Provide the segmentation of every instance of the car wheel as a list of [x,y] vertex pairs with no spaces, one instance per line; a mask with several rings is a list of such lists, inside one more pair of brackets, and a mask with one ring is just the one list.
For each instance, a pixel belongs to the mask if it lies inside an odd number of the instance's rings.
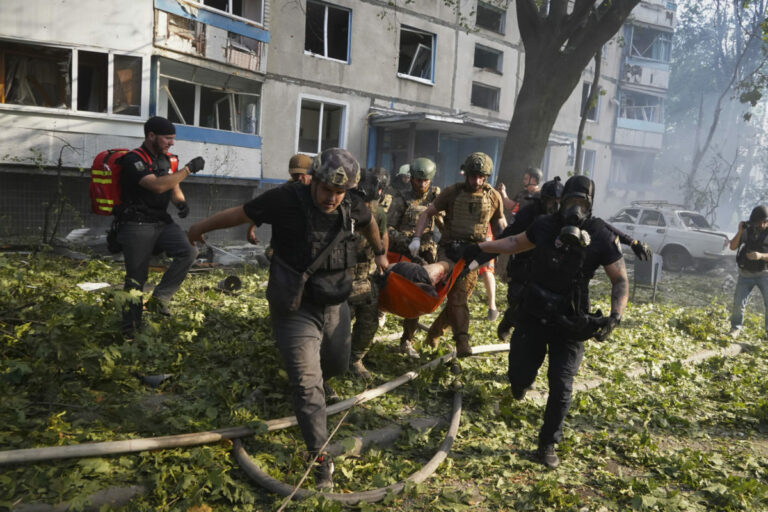
[[682,269],[690,264],[690,257],[687,251],[680,247],[667,247],[662,250],[663,266],[664,270],[675,272],[680,272]]

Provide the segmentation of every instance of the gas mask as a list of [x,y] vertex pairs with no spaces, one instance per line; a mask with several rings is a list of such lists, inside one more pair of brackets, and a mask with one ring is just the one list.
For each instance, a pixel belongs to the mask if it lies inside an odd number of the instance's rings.
[[583,230],[576,226],[570,225],[566,225],[562,227],[557,240],[556,241],[556,245],[558,245],[558,241],[564,248],[579,247],[585,247],[589,245],[591,241],[589,233],[585,230]]
[[581,204],[576,203],[572,203],[567,206],[563,205],[565,207],[561,209],[561,216],[566,226],[575,226],[577,227],[582,225],[584,221],[588,219],[591,212]]

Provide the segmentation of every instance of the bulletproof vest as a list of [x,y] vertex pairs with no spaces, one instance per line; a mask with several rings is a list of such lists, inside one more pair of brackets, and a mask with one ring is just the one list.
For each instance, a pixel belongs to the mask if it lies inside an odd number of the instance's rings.
[[446,231],[440,243],[452,241],[467,241],[478,242],[485,239],[488,231],[488,224],[491,218],[493,205],[492,199],[494,192],[491,186],[485,183],[477,193],[469,193],[462,188],[454,201],[452,218],[446,218]]
[[324,263],[317,271],[335,271],[348,269],[354,267],[357,261],[356,255],[357,251],[354,234],[354,221],[351,216],[351,200],[347,195],[333,215],[318,214],[318,210],[307,203],[307,199],[312,200],[299,193],[307,221],[307,242],[311,250],[310,261],[314,261],[321,252],[335,236],[340,227],[349,234],[337,243]]
[[748,252],[768,252],[768,248],[766,242],[766,237],[768,237],[768,230],[762,231],[756,230],[752,228],[748,228],[742,237],[743,242],[740,244],[736,258],[738,267],[749,272],[764,272],[768,267],[768,262],[760,260],[751,260],[746,257]]
[[[412,190],[402,195],[407,206],[400,223],[399,231],[406,232],[413,232],[419,217],[439,194],[441,190],[437,187],[430,187],[424,196],[418,198]],[[424,232],[431,233],[434,229],[434,217],[429,220]]]

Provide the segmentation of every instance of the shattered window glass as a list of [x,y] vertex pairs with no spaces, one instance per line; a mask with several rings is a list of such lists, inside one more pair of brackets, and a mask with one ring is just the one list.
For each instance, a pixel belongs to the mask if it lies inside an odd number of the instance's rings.
[[141,91],[142,59],[138,57],[122,55],[115,55],[114,59],[113,94],[113,113],[125,115],[139,116],[141,104]]
[[0,89],[3,103],[66,109],[71,108],[71,84],[72,50],[35,45],[0,42],[0,56],[5,64]]
[[432,66],[433,58],[434,34],[424,32],[402,26],[400,32],[400,39],[398,73],[423,79],[433,81],[433,71]]

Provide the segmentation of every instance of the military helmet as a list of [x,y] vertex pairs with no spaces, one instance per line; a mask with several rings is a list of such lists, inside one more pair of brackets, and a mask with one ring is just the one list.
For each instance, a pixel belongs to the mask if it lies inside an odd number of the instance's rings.
[[768,219],[768,207],[764,206],[765,205],[755,206],[751,212],[749,219],[749,222],[761,222]]
[[436,164],[431,159],[423,157],[415,159],[410,165],[410,173],[412,178],[427,180],[432,180],[436,173]]
[[313,176],[313,180],[318,180],[330,186],[347,189],[348,190],[354,188],[360,180],[361,173],[359,164],[355,158],[346,150],[339,148],[329,148],[314,157],[309,173]]
[[390,179],[389,180],[389,175],[386,169],[382,167],[376,167],[369,170],[376,176],[379,183],[379,188],[385,189],[388,187]]
[[540,197],[543,199],[555,199],[559,200],[562,196],[564,187],[559,176],[556,176],[554,179],[546,182],[541,186],[540,193]]
[[493,171],[493,162],[487,154],[480,152],[474,152],[467,157],[461,167],[465,174],[479,174],[485,176],[490,176]]
[[593,205],[595,186],[594,182],[588,177],[581,175],[576,175],[570,177],[566,182],[563,188],[561,201],[564,201],[569,198],[574,197],[584,198],[588,200],[590,207]]
[[527,175],[536,179],[537,183],[541,183],[542,177],[543,179],[543,174],[541,170],[535,167],[530,167],[525,170],[524,175]]
[[361,170],[361,177],[359,182],[357,185],[357,189],[361,192],[364,199],[367,202],[379,199],[379,192],[383,187],[379,176],[376,172],[376,168],[369,169],[365,169]]
[[397,176],[406,175],[410,175],[410,164],[405,164],[400,166],[398,171]]

